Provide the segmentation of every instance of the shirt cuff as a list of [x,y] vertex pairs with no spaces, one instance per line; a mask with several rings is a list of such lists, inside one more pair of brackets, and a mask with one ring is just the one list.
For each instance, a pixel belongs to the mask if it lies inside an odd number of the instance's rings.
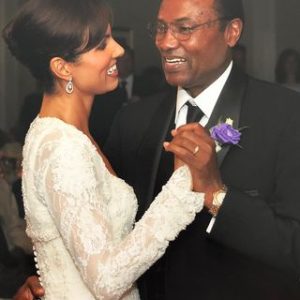
[[213,216],[206,230],[207,233],[210,234],[215,222],[216,218],[214,217]]

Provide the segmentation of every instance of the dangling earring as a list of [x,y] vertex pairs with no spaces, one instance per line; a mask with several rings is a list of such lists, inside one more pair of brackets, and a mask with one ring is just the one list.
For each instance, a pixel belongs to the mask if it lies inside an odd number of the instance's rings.
[[74,89],[72,80],[72,76],[68,81],[68,83],[67,83],[65,88],[66,92],[66,93],[70,94],[72,93]]

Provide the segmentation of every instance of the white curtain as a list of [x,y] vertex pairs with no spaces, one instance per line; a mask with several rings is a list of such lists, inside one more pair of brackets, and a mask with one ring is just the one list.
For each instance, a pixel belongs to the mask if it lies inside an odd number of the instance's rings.
[[248,69],[251,74],[258,78],[270,81],[274,81],[274,66],[276,62],[277,55],[276,20],[276,0],[244,0],[246,18],[244,42],[247,47],[248,59]]

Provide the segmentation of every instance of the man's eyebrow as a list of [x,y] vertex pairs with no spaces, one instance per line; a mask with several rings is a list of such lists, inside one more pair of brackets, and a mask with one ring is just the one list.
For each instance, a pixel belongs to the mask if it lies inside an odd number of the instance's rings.
[[[203,11],[199,12],[196,13],[196,14],[192,16],[188,16],[175,19],[172,23],[179,23],[189,21],[194,21],[203,16],[205,12]],[[165,22],[162,18],[158,18],[157,21],[161,22]]]
[[188,21],[190,21],[194,19],[190,17],[184,17],[182,18],[177,19],[174,21],[178,23]]
[[[194,19],[190,17],[183,17],[181,18],[176,19],[171,23],[178,23],[187,21],[191,21]],[[158,17],[157,21],[164,22],[165,22],[163,19],[159,18]]]

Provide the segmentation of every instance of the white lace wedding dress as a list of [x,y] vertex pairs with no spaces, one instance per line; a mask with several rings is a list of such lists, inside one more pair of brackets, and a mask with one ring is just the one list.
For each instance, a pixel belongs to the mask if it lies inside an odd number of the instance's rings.
[[182,167],[176,171],[141,220],[134,225],[135,216],[137,208],[137,201],[132,188],[122,180],[110,174],[93,144],[82,132],[58,119],[37,117],[32,124],[26,138],[23,154],[23,188],[27,226],[27,232],[34,244],[41,282],[46,290],[45,299],[65,299],[76,300],[105,299],[140,299],[134,283],[138,277],[152,265],[164,252],[169,242],[194,219],[196,213],[202,209],[204,196],[190,191],[191,177],[187,167]]

